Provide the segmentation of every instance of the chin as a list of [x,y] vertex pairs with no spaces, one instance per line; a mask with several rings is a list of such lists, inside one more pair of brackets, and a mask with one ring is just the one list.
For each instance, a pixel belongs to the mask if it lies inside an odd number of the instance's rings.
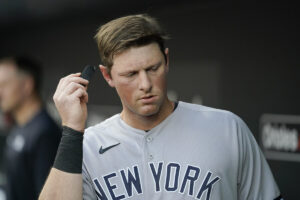
[[149,117],[155,115],[159,112],[159,108],[156,106],[154,106],[150,108],[144,108],[139,112],[141,116]]

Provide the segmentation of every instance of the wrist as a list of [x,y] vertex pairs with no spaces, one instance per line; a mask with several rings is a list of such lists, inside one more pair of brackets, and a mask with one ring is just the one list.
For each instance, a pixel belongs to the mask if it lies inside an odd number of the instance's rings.
[[77,131],[69,127],[63,126],[62,136],[57,152],[53,167],[62,171],[70,173],[81,173],[82,167],[83,150],[82,149],[83,140],[83,136],[82,132]]
[[75,125],[74,123],[70,123],[62,122],[62,126],[65,127],[69,128],[75,131],[79,132],[83,134],[85,129],[85,125],[77,124]]
[[62,127],[63,131],[63,135],[69,135],[73,136],[71,135],[75,136],[77,135],[82,136],[84,132],[85,131],[79,131],[72,128],[68,126],[63,125]]

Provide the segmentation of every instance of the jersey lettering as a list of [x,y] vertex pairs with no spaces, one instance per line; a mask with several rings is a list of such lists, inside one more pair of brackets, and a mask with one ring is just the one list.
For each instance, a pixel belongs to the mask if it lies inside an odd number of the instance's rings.
[[126,178],[125,171],[126,170],[122,170],[120,171],[124,185],[126,189],[128,196],[131,197],[133,192],[132,187],[133,185],[138,194],[140,194],[142,193],[142,189],[139,174],[138,167],[136,166],[133,167],[134,171],[134,176],[128,168],[128,175]]
[[[166,165],[162,162],[158,162],[157,164],[152,163],[148,163],[149,167],[148,170],[150,170],[153,178],[153,183],[155,192],[165,192],[161,190],[161,185],[163,185],[166,192],[173,192],[179,190],[178,193],[183,195],[186,193],[190,196],[197,199],[210,200],[212,193],[213,188],[215,185],[221,178],[217,176],[212,178],[213,172],[208,171],[203,180],[202,184],[197,183],[198,189],[197,187],[198,193],[195,192],[196,181],[199,181],[201,169],[199,167],[188,165],[184,171],[180,165],[180,164],[172,162]],[[98,199],[102,200],[106,200],[110,199],[115,200],[119,200],[132,197],[135,195],[139,195],[143,193],[142,180],[140,174],[140,170],[139,166],[133,166],[132,168],[124,169],[119,169],[119,176],[116,171],[107,175],[103,176],[103,182],[107,190],[104,190],[99,181],[97,177],[94,180],[95,189]],[[116,194],[117,190],[119,191],[123,191],[123,194]],[[115,182],[118,177],[120,179],[117,181],[118,185]],[[109,195],[106,194],[105,191],[109,191]],[[148,179],[143,181],[149,181]],[[166,181],[163,184],[162,181]]]
[[116,173],[112,173],[103,177],[106,184],[108,190],[113,200],[117,200],[124,199],[125,197],[125,195],[121,195],[116,197],[114,191],[116,188],[117,190],[117,186],[113,184],[110,183],[109,179],[114,178],[112,177],[116,177]]
[[203,193],[207,190],[206,200],[209,200],[211,195],[211,191],[214,184],[219,180],[221,179],[219,177],[215,177],[212,181],[208,183],[209,180],[212,174],[211,172],[207,172],[209,173],[207,174],[205,179],[201,187],[197,196],[198,199],[200,199]]
[[97,197],[101,200],[108,200],[108,199],[104,191],[99,182],[97,178],[95,180],[94,178],[94,183],[96,187],[98,190],[99,191],[95,190]]
[[[176,191],[178,187],[178,181],[179,175],[180,165],[176,163],[169,163],[167,167],[167,173],[165,185],[165,189],[168,191]],[[172,187],[170,182],[171,177],[171,174],[174,175],[174,182]],[[171,173],[173,172],[172,167],[175,171],[175,173]]]
[[[185,188],[188,181],[190,182],[189,185],[190,189],[189,187],[189,193],[187,193],[191,196],[193,196],[194,192],[194,184],[197,179],[198,179],[200,172],[200,168],[188,165],[186,172],[184,176],[184,178],[181,186],[180,193],[184,193]],[[194,172],[194,173],[192,176],[191,173]]]
[[161,176],[163,163],[161,162],[159,162],[157,171],[156,171],[153,163],[149,163],[150,168],[155,182],[155,188],[156,192],[159,192],[160,190],[160,178]]

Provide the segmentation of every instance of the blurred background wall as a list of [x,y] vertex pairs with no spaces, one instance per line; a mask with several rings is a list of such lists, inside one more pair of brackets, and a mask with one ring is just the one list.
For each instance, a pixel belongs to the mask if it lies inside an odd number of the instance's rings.
[[[260,117],[265,113],[300,115],[300,91],[299,32],[299,16],[297,7],[287,2],[278,3],[273,1],[260,3],[250,2],[239,3],[230,1],[212,0],[197,1],[189,0],[178,2],[167,0],[140,1],[136,0],[129,1],[113,0],[109,1],[49,0],[42,1],[34,0],[20,0],[16,1],[2,0],[0,4],[0,56],[20,54],[32,55],[43,63],[44,68],[43,89],[43,95],[46,102],[51,104],[54,91],[60,78],[72,72],[78,72],[87,64],[97,65],[101,62],[98,55],[97,46],[93,38],[99,26],[109,20],[123,15],[147,12],[160,20],[172,39],[166,43],[170,50],[170,56],[169,95],[174,99],[202,104],[208,106],[229,110],[237,114],[248,124],[254,135],[258,139]],[[297,199],[297,190],[300,186],[300,162],[268,160],[275,177],[284,196],[288,199]],[[118,110],[120,103],[114,90],[108,87],[99,72],[89,87],[89,105],[102,109],[112,108],[107,113]],[[2,148],[5,137],[3,132],[0,142]]]

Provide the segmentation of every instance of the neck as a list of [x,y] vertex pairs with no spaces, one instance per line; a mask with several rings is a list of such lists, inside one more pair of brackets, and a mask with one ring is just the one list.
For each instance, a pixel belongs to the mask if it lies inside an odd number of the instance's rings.
[[156,114],[149,116],[142,116],[137,114],[133,114],[128,112],[124,112],[124,109],[121,114],[121,118],[129,125],[135,128],[143,130],[149,130],[153,128],[163,121],[165,119],[173,112],[174,104],[175,103],[171,102],[167,97],[161,106],[160,110]]
[[21,105],[20,105],[15,109],[13,113],[14,119],[15,119],[17,124],[22,126],[23,125],[25,124],[33,118],[41,108],[41,102],[39,98],[35,96],[31,96],[23,101]]

